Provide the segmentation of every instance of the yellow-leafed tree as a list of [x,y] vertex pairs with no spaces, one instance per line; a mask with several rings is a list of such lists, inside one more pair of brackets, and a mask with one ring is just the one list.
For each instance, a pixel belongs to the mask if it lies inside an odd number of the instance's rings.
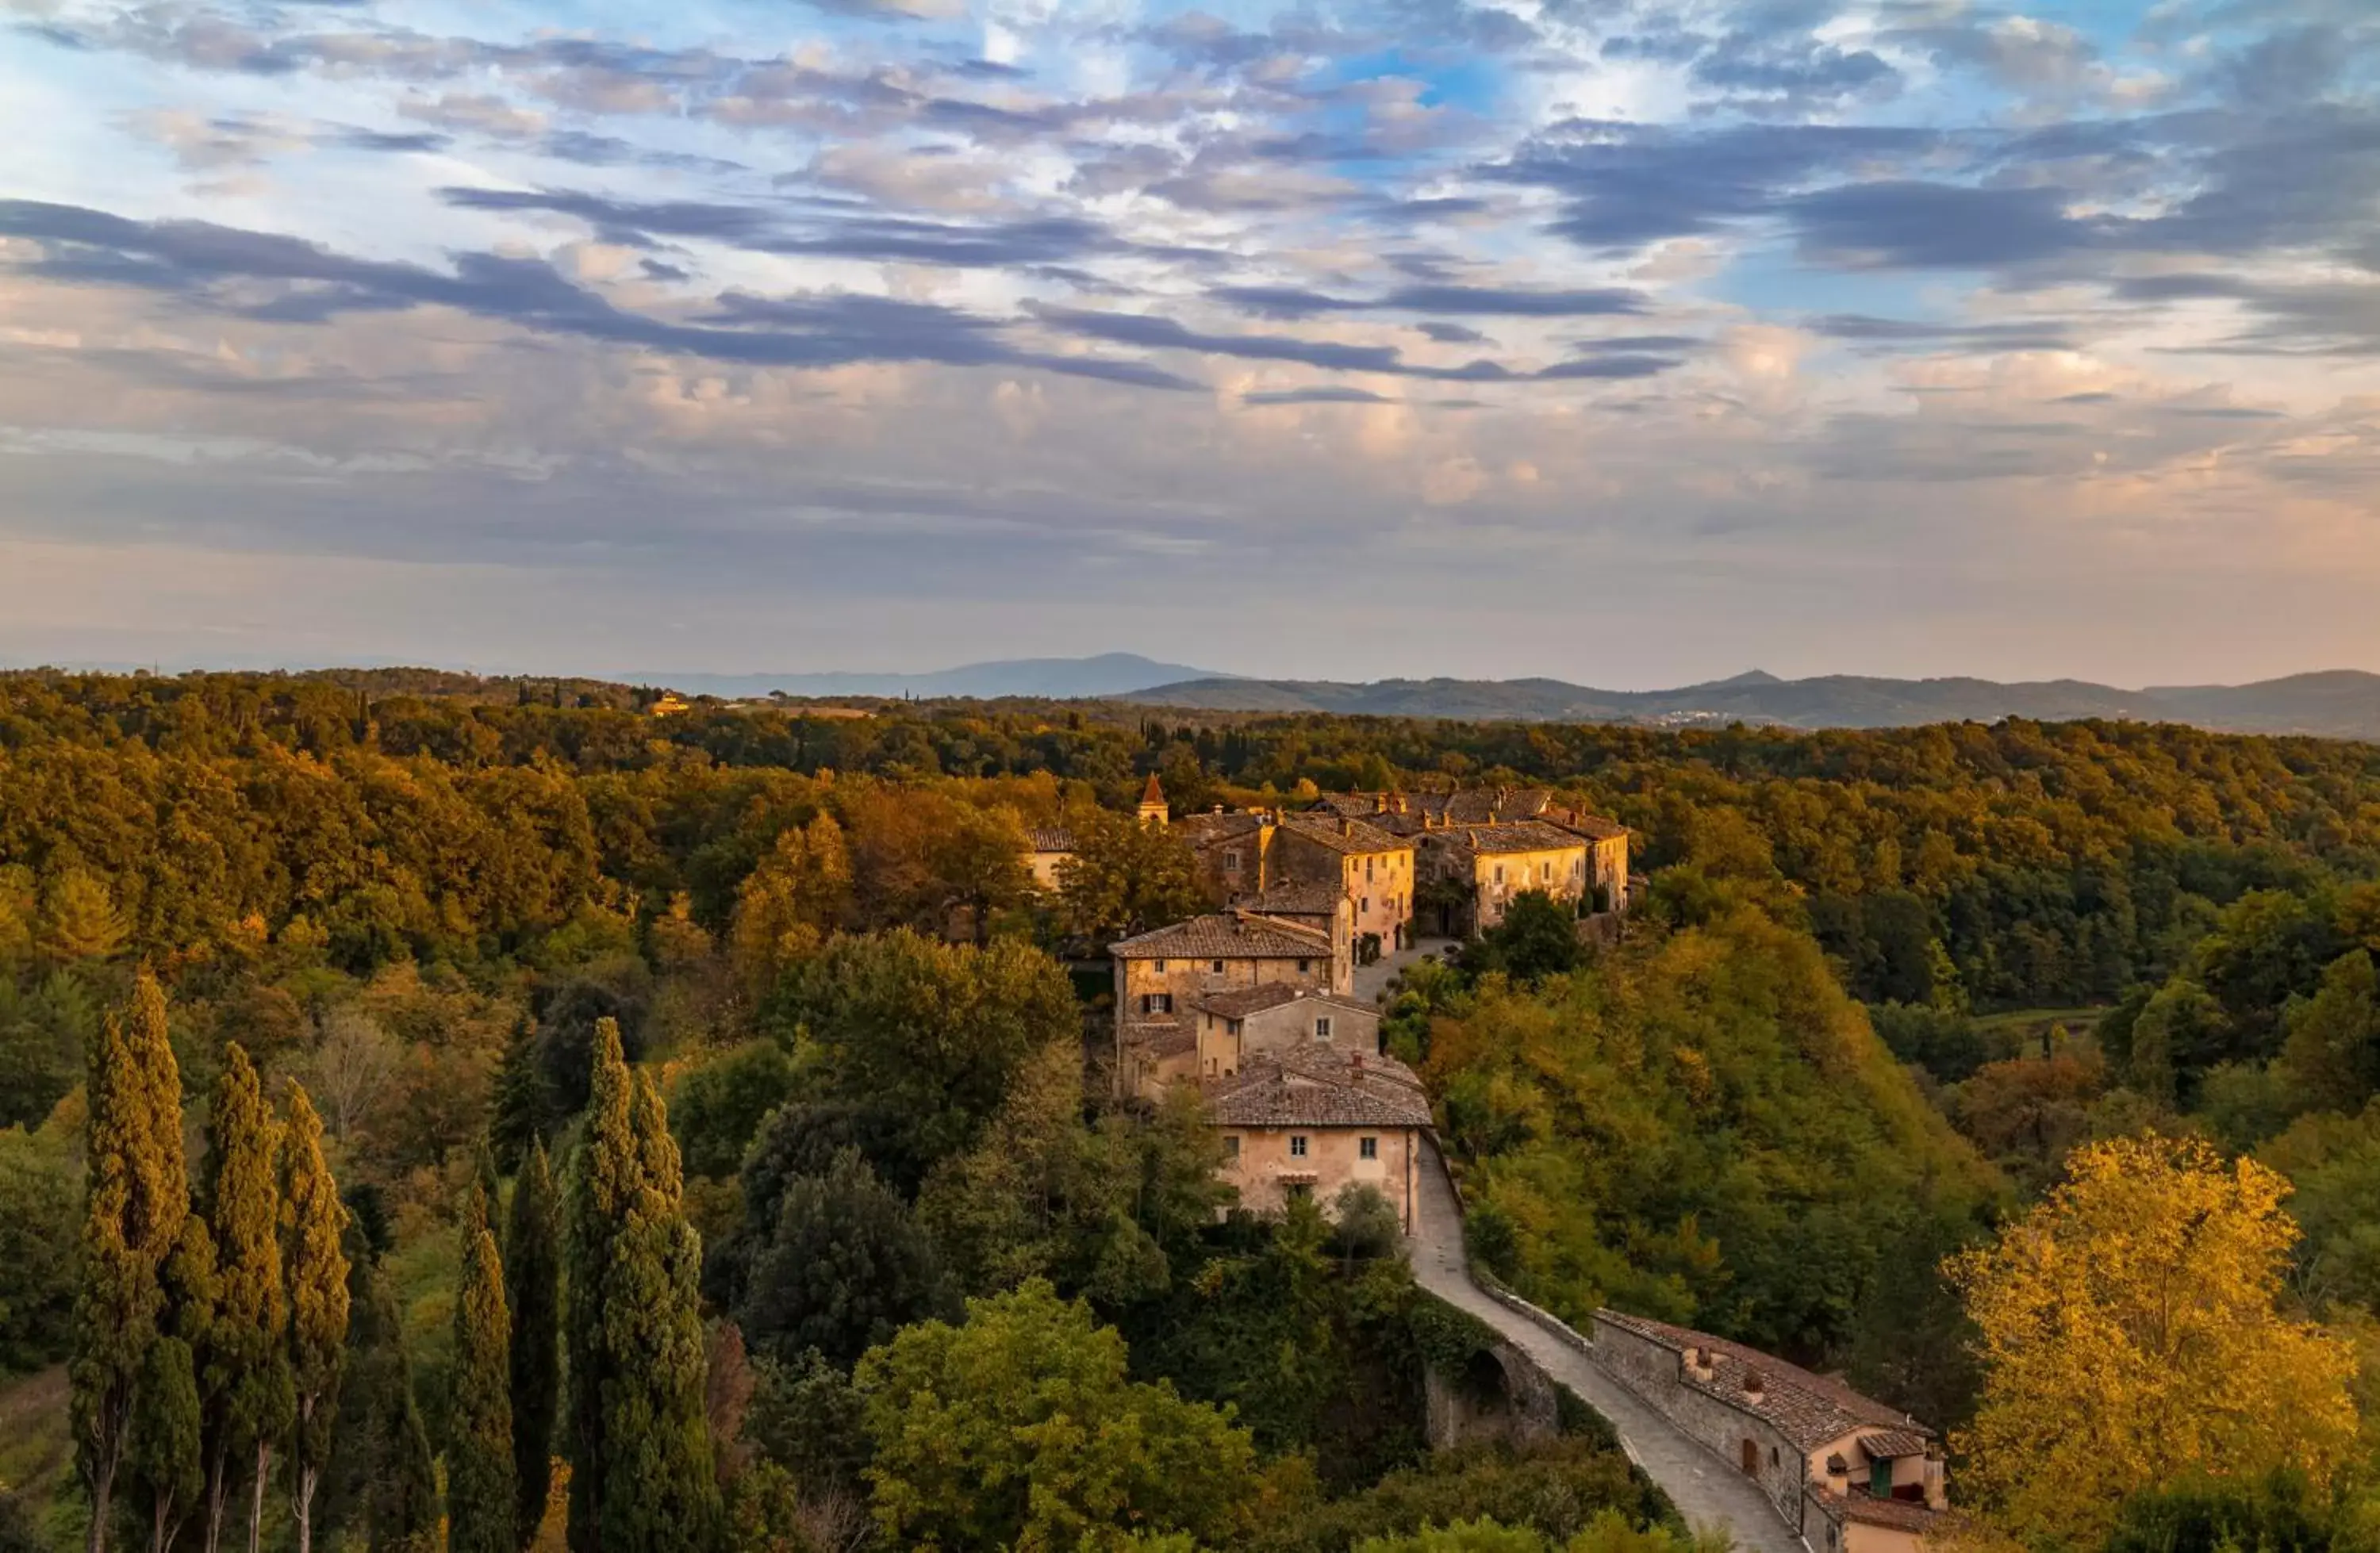
[[1948,1264],[1979,1330],[1986,1373],[1983,1399],[1973,1425],[1954,1442],[1971,1463],[1960,1478],[1963,1497],[2006,1536],[2042,1552],[2098,1547],[2124,1498],[2197,1472],[2252,1480],[2286,1466],[2325,1479],[2351,1451],[2358,1422],[2348,1388],[2355,1359],[2349,1345],[2276,1306],[2297,1227],[2280,1207],[2288,1181],[2248,1159],[2226,1164],[2206,1143],[2147,1135],[2087,1145],[2069,1157],[2070,1180],[1997,1240]]

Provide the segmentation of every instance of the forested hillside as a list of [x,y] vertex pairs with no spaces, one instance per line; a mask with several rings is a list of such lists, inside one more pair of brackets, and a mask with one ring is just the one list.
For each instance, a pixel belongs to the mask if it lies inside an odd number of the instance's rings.
[[[103,1058],[180,1122],[188,1217],[234,1233],[218,1182],[240,1138],[313,1115],[343,1212],[347,1306],[331,1432],[301,1452],[290,1422],[233,1427],[193,1360],[197,1493],[170,1473],[180,1434],[145,1423],[114,1515],[167,1514],[188,1544],[218,1477],[234,1501],[261,1480],[261,1540],[296,1545],[290,1469],[308,1463],[324,1545],[431,1548],[460,1502],[476,1547],[579,1527],[696,1525],[722,1549],[917,1545],[1338,1548],[1488,1516],[1543,1538],[1635,1536],[1662,1509],[1592,1432],[1533,1451],[1425,1452],[1419,1374],[1479,1339],[1403,1273],[1392,1216],[1224,1217],[1195,1110],[1119,1106],[1084,1065],[1087,978],[1061,962],[1196,905],[1184,851],[1128,818],[1152,770],[1180,811],[1356,787],[1542,784],[1630,823],[1650,884],[1621,944],[1583,949],[1562,915],[1526,912],[1451,963],[1409,973],[1387,1027],[1430,1084],[1482,1266],[1573,1316],[1601,1302],[1701,1326],[1852,1377],[1949,1427],[2010,1415],[1944,1262],[2052,1211],[2077,1147],[2195,1132],[2293,1185],[2299,1219],[2264,1307],[2362,1330],[2375,1299],[2373,1032],[2380,1029],[2380,751],[2130,725],[2003,723],[1825,735],[1262,717],[1152,722],[1108,707],[892,708],[866,717],[553,703],[575,698],[230,675],[161,678],[0,676],[0,1358],[35,1426],[0,1449],[0,1547],[73,1545],[90,1519],[55,1365],[88,1346],[91,1209]],[[939,1438],[1024,1438],[1014,1396],[1039,1388],[1216,1471],[1148,1477],[1096,1451],[949,1467]],[[611,1363],[646,1370],[675,1435],[649,1495],[607,1476],[621,1426],[558,1377]],[[537,1355],[588,1290],[669,1291],[621,1354]],[[1085,864],[1060,895],[1037,892],[1021,857],[1028,829],[1070,827]],[[211,1285],[160,1244],[149,1276],[169,1312]],[[1042,1503],[969,1490],[1001,1474],[1102,1486]],[[172,1364],[173,1318],[129,1365]],[[2105,1517],[2197,1512],[2124,1498]]]

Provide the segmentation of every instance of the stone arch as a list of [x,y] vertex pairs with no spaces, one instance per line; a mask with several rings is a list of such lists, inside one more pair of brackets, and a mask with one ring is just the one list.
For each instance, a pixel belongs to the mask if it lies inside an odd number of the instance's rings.
[[1560,1432],[1559,1411],[1553,1382],[1532,1358],[1510,1343],[1500,1341],[1471,1347],[1458,1362],[1433,1363],[1425,1375],[1428,1438],[1433,1448],[1442,1450],[1480,1438],[1529,1442],[1552,1438]]

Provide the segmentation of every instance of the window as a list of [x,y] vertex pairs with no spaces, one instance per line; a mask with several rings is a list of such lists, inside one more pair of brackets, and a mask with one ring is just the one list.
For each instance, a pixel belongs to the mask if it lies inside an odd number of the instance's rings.
[[1226,849],[1222,854],[1222,866],[1224,872],[1236,873],[1241,870],[1241,855],[1237,849]]
[[1367,855],[1365,861],[1365,876],[1367,881],[1373,878],[1374,868],[1374,859]]
[[1359,1159],[1366,1160],[1376,1160],[1378,1157],[1378,1139],[1375,1136],[1364,1136],[1359,1139]]
[[1220,975],[1225,972],[1225,961],[1217,958],[1210,963],[1212,973]]
[[1161,975],[1165,973],[1167,968],[1167,962],[1162,959],[1158,959],[1153,962],[1154,973]]
[[1223,1140],[1223,1150],[1226,1159],[1236,1160],[1240,1152],[1240,1138],[1235,1134],[1227,1134]]
[[1494,882],[1500,886],[1505,882],[1505,868],[1503,865],[1500,864],[1495,867],[1494,873]]
[[1143,1014],[1162,1013],[1172,1013],[1173,1010],[1172,994],[1168,992],[1144,994],[1141,1001],[1141,1007]]
[[1308,1138],[1302,1134],[1294,1134],[1290,1138],[1289,1152],[1292,1158],[1306,1158],[1308,1151]]
[[1314,1023],[1315,1037],[1318,1039],[1330,1039],[1332,1033],[1332,1019],[1329,1016],[1318,1016]]
[[1286,1184],[1285,1195],[1289,1197],[1300,1199],[1311,1199],[1313,1183],[1309,1182],[1295,1182]]
[[1360,909],[1362,913],[1368,915],[1371,909],[1371,901],[1367,895],[1360,899]]
[[1310,973],[1311,960],[1300,959],[1297,963],[1297,970],[1301,975]]

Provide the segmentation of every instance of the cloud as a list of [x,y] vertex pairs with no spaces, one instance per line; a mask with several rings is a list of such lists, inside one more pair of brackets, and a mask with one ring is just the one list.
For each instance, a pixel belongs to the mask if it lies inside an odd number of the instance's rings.
[[2010,350],[2070,350],[2076,348],[2072,336],[2061,325],[2030,322],[1968,324],[1892,319],[1855,314],[1831,314],[1810,321],[1805,327],[1826,337],[1887,347],[1908,346],[1923,348],[1940,347],[1985,352]]
[[1394,403],[1388,397],[1367,390],[1351,387],[1324,387],[1252,392],[1242,395],[1242,403],[1253,406],[1345,404],[1370,405]]
[[2053,187],[1987,188],[1912,180],[1889,180],[1839,186],[1792,199],[1785,207],[1805,254],[1845,268],[1991,269],[2063,256],[2103,240],[2108,224],[2069,217],[2064,192]]
[[[770,299],[730,292],[710,314],[688,324],[621,309],[540,260],[468,252],[456,255],[452,274],[404,263],[353,259],[292,237],[192,222],[140,223],[84,208],[0,200],[0,235],[40,241],[46,257],[18,268],[47,279],[142,287],[266,322],[318,324],[344,313],[439,306],[532,330],[752,366],[821,368],[867,361],[1019,366],[1141,387],[1182,390],[1196,386],[1180,376],[1141,363],[1027,352],[1005,343],[995,322],[947,308],[847,295]],[[279,289],[261,299],[249,295],[245,283],[265,283]]]

